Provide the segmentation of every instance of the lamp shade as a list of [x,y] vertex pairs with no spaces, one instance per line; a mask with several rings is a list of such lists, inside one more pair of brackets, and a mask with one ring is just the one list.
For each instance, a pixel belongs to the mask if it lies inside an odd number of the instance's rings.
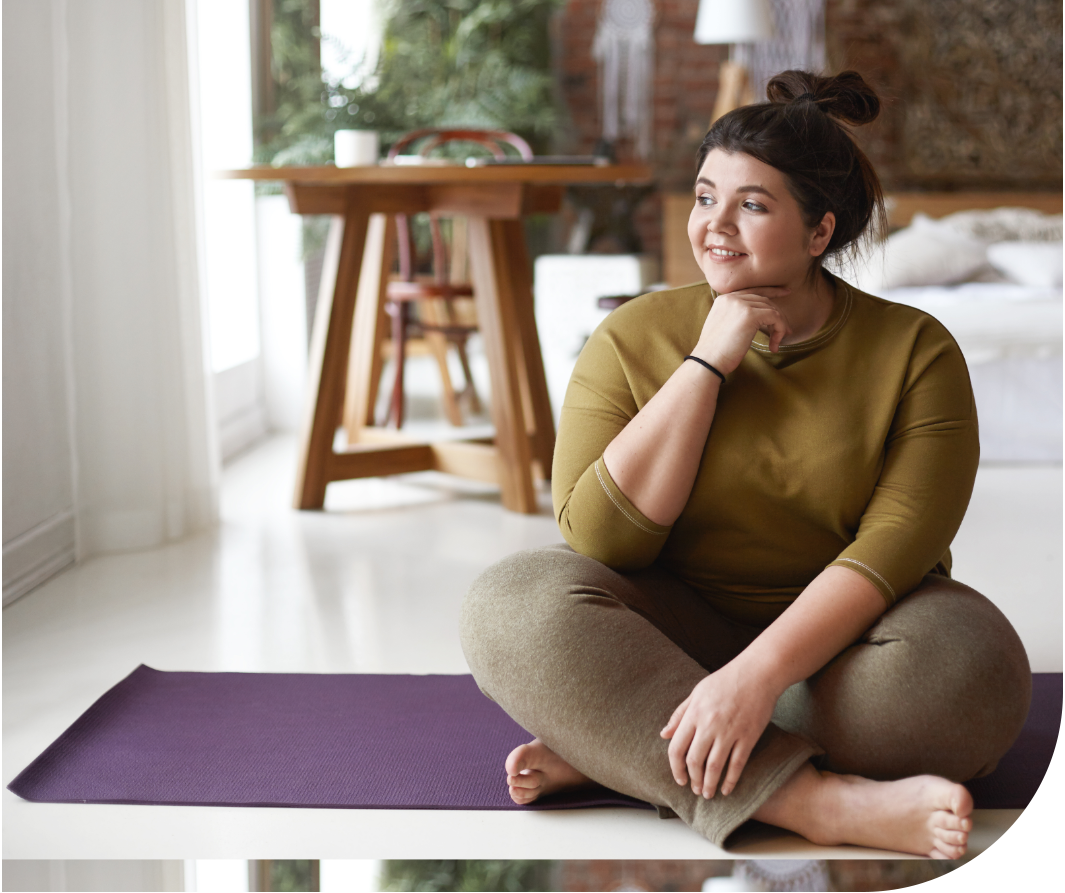
[[766,40],[774,36],[774,20],[769,0],[700,0],[694,35],[695,42],[702,44],[734,44]]

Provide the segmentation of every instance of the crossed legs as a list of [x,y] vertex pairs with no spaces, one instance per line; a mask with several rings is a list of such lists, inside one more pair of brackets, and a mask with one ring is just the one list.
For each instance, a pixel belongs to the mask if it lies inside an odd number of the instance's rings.
[[[982,596],[955,582],[932,577],[814,677],[787,690],[731,795],[704,799],[673,781],[660,731],[673,710],[701,678],[731,660],[759,631],[725,619],[688,587],[657,569],[625,576],[562,546],[515,554],[487,571],[472,586],[463,611],[462,647],[481,688],[538,739],[513,753],[506,766],[518,798],[590,779],[668,809],[718,845],[751,816],[796,831],[818,842],[852,842],[952,858],[963,853],[971,801],[957,782],[989,771],[1019,732],[1027,711],[1030,674],[1022,646],[1005,618]],[[882,786],[871,779],[903,779]]]

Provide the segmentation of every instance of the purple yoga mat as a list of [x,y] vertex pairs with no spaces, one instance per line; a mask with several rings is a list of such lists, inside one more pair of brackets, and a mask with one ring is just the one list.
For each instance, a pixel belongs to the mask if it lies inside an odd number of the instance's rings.
[[[165,672],[142,666],[105,694],[8,786],[15,794],[33,801],[198,805],[521,810],[621,805],[648,808],[647,804],[603,788],[551,796],[529,807],[516,807],[507,795],[502,766],[508,752],[530,736],[479,691],[470,676],[271,674]],[[1023,733],[992,775],[969,783],[977,808],[1021,808],[1027,805],[1045,774],[1059,731],[1062,703],[1062,674],[1034,674],[1032,706]]]
[[1062,716],[1063,678],[1062,673],[1034,673],[1033,679],[1032,701],[1022,733],[991,774],[965,783],[973,797],[976,808],[1022,808],[1027,806],[1044,778],[1058,739]]
[[32,801],[190,805],[517,810],[616,805],[651,807],[603,788],[551,796],[530,807],[519,807],[508,798],[503,765],[509,751],[532,737],[480,691],[470,675],[277,674],[164,672],[142,665],[98,700],[7,787],[18,795]]

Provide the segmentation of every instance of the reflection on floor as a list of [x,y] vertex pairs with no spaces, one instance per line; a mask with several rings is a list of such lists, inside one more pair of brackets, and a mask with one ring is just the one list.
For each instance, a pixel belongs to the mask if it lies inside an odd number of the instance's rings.
[[[330,485],[324,512],[295,512],[289,508],[295,454],[292,439],[276,437],[237,460],[225,472],[222,525],[216,530],[160,549],[91,559],[50,581],[3,612],[4,776],[5,784],[105,690],[142,662],[159,669],[403,673],[466,673],[456,633],[460,599],[475,576],[489,564],[516,550],[560,541],[545,491],[540,515],[524,516],[502,511],[494,488],[430,473]],[[5,791],[5,858],[374,858],[730,858],[682,826],[626,810],[523,814],[189,808],[27,804]],[[1061,467],[982,467],[969,513],[955,544],[955,575],[995,600],[1019,630],[1037,671],[1061,671]],[[815,851],[818,858],[884,858],[890,854],[853,848],[817,849],[789,835],[753,836],[742,855],[786,854],[794,858]],[[1016,815],[1003,812],[982,817],[976,847],[986,846]]]

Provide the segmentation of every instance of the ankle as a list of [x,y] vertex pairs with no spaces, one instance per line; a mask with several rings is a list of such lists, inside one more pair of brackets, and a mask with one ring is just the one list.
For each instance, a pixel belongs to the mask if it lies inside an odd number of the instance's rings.
[[846,805],[850,787],[842,776],[828,771],[815,770],[816,782],[810,785],[808,809],[804,813],[807,828],[801,833],[812,842],[821,845],[835,845],[843,842],[847,820]]

